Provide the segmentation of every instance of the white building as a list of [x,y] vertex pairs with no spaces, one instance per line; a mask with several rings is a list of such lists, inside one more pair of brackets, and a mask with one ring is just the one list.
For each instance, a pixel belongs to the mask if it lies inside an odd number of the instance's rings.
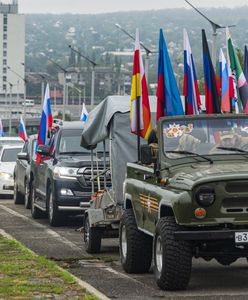
[[10,86],[12,86],[12,94],[14,98],[17,94],[24,95],[25,65],[25,16],[18,13],[18,0],[13,0],[12,3],[7,3],[8,1],[0,2],[0,97],[2,98],[6,93],[10,93]]

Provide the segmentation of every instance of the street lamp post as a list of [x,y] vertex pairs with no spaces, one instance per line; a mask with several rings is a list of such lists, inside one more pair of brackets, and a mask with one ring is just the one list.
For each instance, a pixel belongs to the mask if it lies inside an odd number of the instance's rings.
[[[141,47],[145,50],[146,54],[145,59],[145,72],[147,81],[148,83],[149,69],[149,62],[150,54],[155,53],[155,50],[154,52],[149,49],[141,42],[140,43]],[[127,31],[123,28],[122,27],[120,24],[116,23],[115,26],[125,34],[133,40],[135,41],[135,37],[133,36]]]
[[10,105],[9,109],[10,113],[9,120],[9,135],[11,138],[12,132],[12,92],[13,84],[9,82],[8,83],[10,87],[9,103],[9,107]]
[[92,72],[91,87],[91,109],[93,109],[94,105],[94,99],[95,95],[94,97],[95,91],[95,68],[97,65],[96,63],[84,55],[76,49],[74,48],[70,45],[69,44],[69,48],[76,53],[81,57],[83,58],[91,64],[92,68]]
[[66,94],[66,74],[68,73],[67,70],[60,65],[56,62],[51,59],[50,59],[43,53],[40,54],[43,56],[49,61],[56,66],[61,70],[62,70],[64,76],[62,77],[64,77],[63,84],[63,116],[62,118],[64,122],[65,120],[65,110]]
[[[16,72],[11,68],[8,65],[7,67],[8,69],[18,77],[22,80],[23,80],[24,84],[24,107],[23,105],[24,109],[23,113],[24,117],[23,118],[25,122],[26,116],[26,86],[27,82],[26,78],[24,78]],[[23,62],[22,64],[24,65]]]
[[215,68],[216,66],[216,61],[217,43],[217,30],[220,29],[224,29],[227,27],[233,27],[237,26],[235,25],[222,26],[214,22],[205,15],[197,8],[190,2],[187,0],[184,1],[191,6],[194,10],[209,22],[212,28],[213,43],[212,46],[212,61]]

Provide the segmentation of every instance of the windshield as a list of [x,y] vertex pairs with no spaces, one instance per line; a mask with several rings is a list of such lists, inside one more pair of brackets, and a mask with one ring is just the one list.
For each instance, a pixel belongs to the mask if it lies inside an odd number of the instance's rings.
[[1,159],[2,162],[15,162],[17,157],[17,154],[21,152],[21,148],[14,148],[10,149],[4,149],[3,152]]
[[[80,146],[81,141],[82,129],[65,129],[67,130],[62,130],[62,133],[60,138],[59,147],[59,153],[62,154],[78,153],[81,154],[89,154],[92,152]],[[96,149],[94,149],[94,153],[97,152],[103,152],[103,143],[99,143]],[[109,143],[106,143],[106,149],[108,144]],[[105,150],[108,152],[108,149]]]
[[169,159],[176,159],[194,154],[197,155],[213,155],[217,154],[226,155],[241,153],[248,153],[248,119],[235,118],[231,119],[221,119],[190,120],[170,121],[163,121],[163,137],[164,151]]

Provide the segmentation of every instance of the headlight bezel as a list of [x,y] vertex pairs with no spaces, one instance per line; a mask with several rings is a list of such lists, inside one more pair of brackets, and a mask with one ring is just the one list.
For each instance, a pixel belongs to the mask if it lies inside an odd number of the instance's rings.
[[209,186],[201,186],[197,188],[195,193],[195,197],[197,204],[201,206],[202,207],[209,207],[213,205],[216,199],[216,195],[215,190],[213,187]]
[[68,179],[75,180],[79,176],[78,172],[79,168],[67,167],[60,167],[56,166],[54,169],[53,174],[54,174],[54,178],[59,179]]
[[0,172],[0,178],[1,176],[3,180],[9,180],[13,179],[13,174],[7,172],[1,171]]

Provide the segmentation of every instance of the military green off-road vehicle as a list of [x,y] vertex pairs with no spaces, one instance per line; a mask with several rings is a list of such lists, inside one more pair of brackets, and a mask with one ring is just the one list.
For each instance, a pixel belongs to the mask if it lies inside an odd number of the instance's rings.
[[120,250],[122,266],[126,272],[133,273],[145,272],[149,271],[153,258],[156,281],[160,289],[171,290],[181,290],[187,288],[190,278],[192,262],[192,257],[201,257],[208,261],[214,258],[222,265],[229,265],[241,257],[248,257],[248,117],[243,115],[203,115],[197,116],[162,118],[158,123],[157,132],[158,144],[141,146],[141,163],[127,163],[127,176],[124,183],[124,212],[120,224]]

